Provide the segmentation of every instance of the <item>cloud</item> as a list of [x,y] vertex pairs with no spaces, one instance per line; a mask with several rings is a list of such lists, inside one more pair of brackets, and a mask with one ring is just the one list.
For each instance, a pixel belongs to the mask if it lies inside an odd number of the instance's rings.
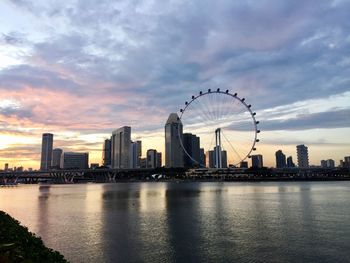
[[23,35],[16,32],[9,32],[11,33],[7,34],[2,33],[0,36],[0,44],[11,45],[19,45],[24,44],[25,40]]
[[310,114],[301,114],[294,118],[286,120],[266,120],[262,122],[260,126],[262,130],[270,131],[271,130],[303,130],[321,128],[330,128],[328,129],[337,128],[350,128],[350,109],[346,109],[344,110],[333,111],[327,112],[321,112]]
[[38,147],[32,146],[23,146],[11,145],[11,148],[5,149],[1,149],[0,152],[0,159],[4,158],[11,159],[23,158],[28,159],[39,159],[40,157],[40,151]]
[[43,1],[17,0],[4,3],[6,26],[2,26],[0,36],[0,58],[7,58],[9,62],[0,67],[0,101],[9,98],[18,101],[20,108],[4,108],[0,110],[4,123],[2,129],[16,130],[17,124],[48,131],[106,134],[120,126],[130,125],[140,137],[145,130],[149,134],[161,131],[169,113],[179,110],[190,96],[204,89],[213,88],[229,89],[248,99],[261,118],[261,129],[271,130],[284,129],[305,129],[335,127],[345,127],[349,124],[345,117],[350,104],[345,102],[342,109],[328,108],[317,113],[308,105],[296,109],[284,107],[323,98],[333,104],[334,96],[350,90],[350,56],[348,50],[350,39],[350,3],[346,1],[283,1],[275,0],[254,2],[246,0],[236,1],[221,0],[217,1],[111,1],[105,0]]

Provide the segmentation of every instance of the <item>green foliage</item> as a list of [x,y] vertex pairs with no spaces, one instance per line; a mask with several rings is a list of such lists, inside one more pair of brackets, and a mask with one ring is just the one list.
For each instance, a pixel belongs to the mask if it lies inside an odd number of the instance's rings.
[[62,255],[58,252],[46,247],[41,239],[41,238],[35,236],[33,233],[29,232],[27,228],[20,225],[20,223],[4,212],[0,211],[0,262],[9,263],[34,263],[38,262],[53,263],[67,262]]

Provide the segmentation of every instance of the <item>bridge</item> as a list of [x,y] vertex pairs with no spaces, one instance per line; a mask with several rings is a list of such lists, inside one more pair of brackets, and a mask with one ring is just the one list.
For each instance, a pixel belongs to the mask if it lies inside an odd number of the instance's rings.
[[210,169],[204,168],[196,169],[174,168],[160,168],[152,169],[145,169],[92,169],[60,170],[43,171],[5,172],[0,172],[0,185],[8,185],[20,183],[37,183],[41,182],[66,184],[71,183],[93,182],[98,183],[103,183],[123,181],[128,181],[170,179],[176,178],[180,179],[201,180],[226,180],[230,181],[253,180],[301,180],[305,179],[318,180],[350,180],[350,168],[287,168],[281,169],[261,168],[257,169],[249,168],[232,168]]
[[191,169],[186,172],[186,177],[190,177],[200,179],[211,179],[220,178],[226,180],[261,180],[259,179],[284,180],[298,179],[300,180],[305,179],[324,180],[329,179],[350,180],[350,168],[326,168],[312,167],[310,168],[284,168],[280,169],[264,168],[241,168],[203,169]]
[[28,171],[18,172],[6,171],[0,172],[0,184],[34,183],[44,182],[55,183],[64,183],[87,182],[114,182],[122,180],[128,180],[133,179],[137,180],[156,179],[159,175],[159,171],[156,169],[149,169],[144,169],[79,169],[61,170],[39,171]]

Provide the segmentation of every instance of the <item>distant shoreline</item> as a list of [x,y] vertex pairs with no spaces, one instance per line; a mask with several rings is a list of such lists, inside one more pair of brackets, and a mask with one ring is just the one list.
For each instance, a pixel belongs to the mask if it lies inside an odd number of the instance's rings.
[[[212,179],[206,178],[183,178],[161,179],[157,180],[135,179],[121,179],[111,182],[76,182],[70,184],[103,184],[103,183],[107,184],[130,183],[140,183],[144,182],[153,183],[194,183],[211,182],[215,183],[216,182],[248,182],[246,183],[255,182],[310,182],[315,181],[322,182],[345,181],[350,181],[350,177],[345,177],[343,178],[233,178],[235,179],[229,178],[210,178]],[[65,183],[47,183],[38,183],[41,185],[61,185]]]

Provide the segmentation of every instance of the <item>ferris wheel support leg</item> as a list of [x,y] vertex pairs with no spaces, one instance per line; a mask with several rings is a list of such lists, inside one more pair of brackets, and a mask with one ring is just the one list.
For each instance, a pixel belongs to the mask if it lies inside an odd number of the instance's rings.
[[221,129],[219,128],[218,127],[215,131],[215,139],[216,143],[215,148],[215,167],[218,168],[222,168],[222,158],[221,141]]

